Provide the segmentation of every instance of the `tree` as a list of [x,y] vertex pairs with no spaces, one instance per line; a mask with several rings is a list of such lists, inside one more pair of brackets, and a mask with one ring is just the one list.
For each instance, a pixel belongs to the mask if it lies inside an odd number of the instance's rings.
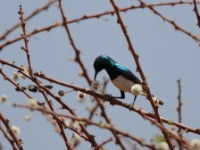
[[[172,149],[192,149],[199,148],[199,142],[198,115],[198,91],[199,73],[198,69],[199,57],[198,45],[200,38],[194,33],[199,33],[199,24],[198,1],[185,2],[187,1],[147,3],[140,0],[136,1],[82,1],[78,3],[74,1],[51,0],[43,4],[33,1],[12,5],[8,1],[4,3],[14,9],[1,9],[1,15],[9,20],[1,20],[2,26],[0,40],[1,57],[0,61],[2,65],[0,72],[1,76],[1,90],[0,135],[0,149],[8,148],[19,149],[69,149],[108,149],[114,148],[123,149]],[[135,105],[131,105],[134,95],[126,94],[126,100],[120,100],[113,98],[108,98],[105,94],[117,95],[117,89],[110,83],[107,75],[102,73],[103,78],[98,82],[93,82],[93,61],[99,54],[106,54],[115,58],[134,72],[141,79],[150,103],[143,97],[139,97]],[[158,106],[153,101],[151,94],[154,93],[165,102],[164,106]],[[14,24],[18,19],[18,23],[10,27],[8,24]],[[35,9],[37,5],[41,6]]]

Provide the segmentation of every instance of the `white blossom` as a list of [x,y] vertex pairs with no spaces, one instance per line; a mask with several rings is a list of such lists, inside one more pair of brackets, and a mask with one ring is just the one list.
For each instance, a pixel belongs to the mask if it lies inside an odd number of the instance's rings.
[[96,92],[101,93],[102,91],[102,84],[98,83],[100,82],[94,81],[93,81],[91,86],[92,90],[94,90]]
[[169,147],[167,143],[165,142],[160,142],[157,147],[157,150],[169,150]]
[[31,118],[31,114],[27,114],[29,115],[26,115],[23,117],[24,121],[29,122]]
[[11,75],[12,80],[16,81],[19,80],[20,76],[18,72],[14,72],[12,76]]
[[77,94],[77,98],[79,102],[84,102],[86,99],[86,94],[82,92],[79,92],[78,90]]
[[82,139],[82,137],[76,133],[75,132],[72,136],[73,140],[76,142],[80,142]]
[[22,79],[26,79],[27,77],[28,75],[29,77],[29,73],[27,68],[24,68],[24,69],[23,73],[25,73],[20,75]]
[[192,148],[194,149],[192,150],[200,150],[200,139],[195,139],[191,140],[191,144],[190,142]]
[[20,132],[21,132],[19,127],[15,126],[11,126],[12,131],[13,131],[16,136],[19,136]]
[[5,103],[8,99],[7,95],[3,94],[2,94],[0,98],[0,103]]
[[34,98],[30,98],[28,101],[28,105],[31,107],[36,108],[38,107],[38,103],[37,102]]

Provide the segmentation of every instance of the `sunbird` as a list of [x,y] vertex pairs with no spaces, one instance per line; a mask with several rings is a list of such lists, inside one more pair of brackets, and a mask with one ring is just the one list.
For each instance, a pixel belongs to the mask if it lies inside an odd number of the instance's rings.
[[[121,96],[109,96],[111,97],[119,99],[124,99],[125,97],[125,92],[131,93],[134,95],[135,95],[133,103],[134,106],[134,104],[138,95],[141,95],[147,97],[147,93],[146,92],[142,86],[142,83],[130,70],[123,66],[118,63],[108,56],[104,55],[101,55],[97,57],[94,62],[94,69],[95,71],[94,80],[96,80],[97,74],[104,69],[105,69],[109,76],[113,84],[120,90]],[[163,102],[153,95],[152,96],[153,100],[158,103],[158,104],[163,105]]]

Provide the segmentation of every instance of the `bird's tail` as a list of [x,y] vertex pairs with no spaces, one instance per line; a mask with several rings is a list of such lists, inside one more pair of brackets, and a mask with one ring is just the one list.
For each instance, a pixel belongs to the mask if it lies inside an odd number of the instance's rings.
[[[157,97],[153,95],[152,94],[152,98],[153,100],[155,105],[163,105],[165,103]],[[147,97],[147,93],[144,91],[140,94],[142,95],[146,97]]]

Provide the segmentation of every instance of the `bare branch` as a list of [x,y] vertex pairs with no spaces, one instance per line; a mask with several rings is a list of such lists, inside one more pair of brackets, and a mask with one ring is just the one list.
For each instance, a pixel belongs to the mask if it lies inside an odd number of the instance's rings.
[[200,29],[200,16],[198,11],[197,4],[196,0],[193,0],[194,6],[194,10],[197,20],[197,24]]
[[27,57],[28,65],[29,73],[32,79],[34,78],[34,76],[32,68],[30,54],[29,52],[28,39],[26,31],[26,24],[24,18],[24,13],[22,9],[22,5],[19,6],[19,10],[18,14],[20,15],[21,25],[21,27],[23,31],[23,34],[21,35],[24,41],[25,45],[26,46],[21,48],[25,51]]
[[[181,110],[182,103],[181,98],[182,90],[181,79],[179,79],[177,80],[178,86],[178,97],[177,95],[178,101],[177,111],[178,113],[178,122],[181,123],[182,121],[182,108]],[[181,128],[178,128],[178,131],[177,131],[181,138],[183,138],[181,131]],[[182,144],[181,143],[177,143],[179,144],[179,150],[180,150],[184,149],[182,148]]]

